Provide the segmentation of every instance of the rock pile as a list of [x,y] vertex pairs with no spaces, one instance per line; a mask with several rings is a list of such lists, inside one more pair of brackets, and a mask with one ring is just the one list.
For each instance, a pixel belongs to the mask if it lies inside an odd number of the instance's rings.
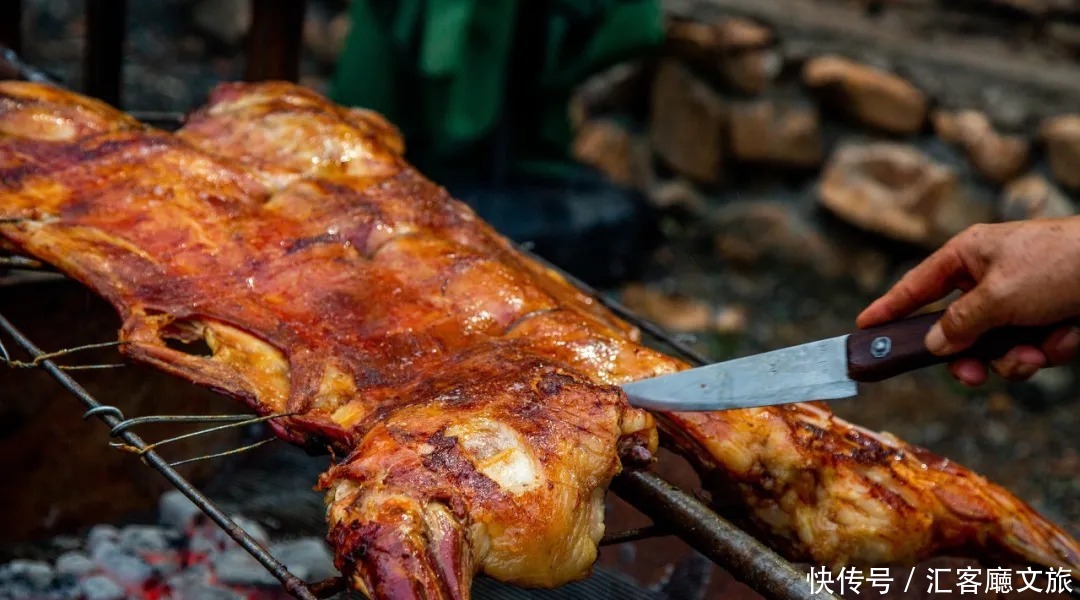
[[[966,107],[928,82],[932,78],[893,67],[905,61],[870,60],[836,51],[797,49],[785,39],[798,16],[783,16],[783,28],[767,20],[723,14],[723,8],[738,2],[684,2],[679,5],[701,5],[700,17],[688,16],[689,9],[668,17],[666,44],[653,61],[622,64],[584,85],[571,104],[578,135],[575,157],[607,175],[615,184],[639,189],[660,209],[701,217],[720,209],[718,198],[744,189],[747,197],[763,197],[752,181],[796,182],[807,201],[864,231],[919,248],[932,249],[966,227],[979,222],[1074,214],[1072,195],[1080,190],[1080,113],[1011,120],[999,90],[1007,81],[988,80],[982,105]],[[789,226],[792,245],[806,232]],[[647,99],[648,114],[633,113]],[[636,89],[647,97],[627,98]],[[829,252],[818,252],[822,260],[831,260]]]
[[[19,560],[0,566],[0,599],[75,600],[121,600],[129,598],[144,598],[150,600],[283,600],[290,597],[271,574],[179,492],[171,491],[162,496],[159,505],[159,521],[157,525],[95,526],[86,535],[81,548],[67,551],[52,562]],[[337,575],[329,549],[320,538],[304,538],[273,542],[268,533],[257,523],[238,515],[232,518],[295,575],[311,583]]]

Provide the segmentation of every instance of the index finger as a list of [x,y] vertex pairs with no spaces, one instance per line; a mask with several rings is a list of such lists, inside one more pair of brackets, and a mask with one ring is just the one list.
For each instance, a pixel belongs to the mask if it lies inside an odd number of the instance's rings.
[[884,324],[901,318],[928,304],[944,297],[957,288],[957,282],[969,276],[955,244],[947,244],[904,275],[892,288],[862,311],[856,319],[857,327],[864,328]]

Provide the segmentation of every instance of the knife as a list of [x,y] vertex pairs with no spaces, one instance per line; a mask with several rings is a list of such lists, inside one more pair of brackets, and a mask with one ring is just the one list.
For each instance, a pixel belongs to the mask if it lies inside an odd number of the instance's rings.
[[711,411],[746,408],[808,401],[847,398],[858,394],[858,383],[878,382],[907,372],[965,357],[993,360],[1017,345],[1038,345],[1059,325],[1040,327],[1004,327],[984,334],[971,348],[947,358],[929,353],[924,344],[925,335],[944,312],[938,311],[836,337],[627,383],[621,386],[632,405],[646,409],[676,411]]

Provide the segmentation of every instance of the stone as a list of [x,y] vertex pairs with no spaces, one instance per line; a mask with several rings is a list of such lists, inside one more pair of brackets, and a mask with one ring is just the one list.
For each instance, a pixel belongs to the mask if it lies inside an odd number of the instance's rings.
[[759,94],[765,91],[780,72],[783,64],[782,59],[777,51],[770,49],[762,49],[742,52],[721,59],[719,67],[721,75],[727,84],[739,91],[748,94]]
[[237,45],[245,36],[251,25],[251,9],[249,0],[201,0],[194,6],[193,17],[193,22],[199,29],[215,38],[219,42],[232,46]]
[[57,572],[63,574],[68,574],[80,577],[97,570],[97,567],[93,561],[84,553],[80,551],[70,551],[62,554],[56,559],[55,566]]
[[640,283],[631,283],[622,289],[622,301],[632,310],[636,311],[669,331],[677,333],[688,332],[698,332],[708,330],[713,320],[712,310],[705,302],[682,295],[667,293]]
[[575,130],[588,120],[604,113],[623,112],[633,103],[646,94],[644,71],[641,63],[636,60],[616,64],[589,77],[573,90],[568,107],[568,115],[571,127]]
[[827,278],[837,278],[844,274],[843,257],[824,236],[801,215],[794,206],[787,203],[774,201],[760,202],[744,201],[729,204],[717,211],[712,220],[714,246],[721,259],[737,268],[748,270],[766,268],[770,263],[799,268]]
[[753,102],[734,104],[730,110],[730,135],[732,156],[739,161],[802,168],[816,167],[822,163],[824,150],[819,115],[812,106],[782,106],[771,100],[762,100]]
[[203,519],[204,514],[187,496],[176,490],[171,490],[161,495],[159,499],[158,510],[158,520],[161,525],[185,532],[194,526],[196,522]]
[[933,114],[932,119],[936,133],[944,141],[962,148],[973,166],[987,179],[998,184],[1003,184],[1021,173],[1028,163],[1030,152],[1030,144],[1023,137],[1012,135],[1002,135],[995,131],[988,117],[983,113],[972,110],[964,110],[956,112],[937,111]]
[[624,187],[636,187],[637,181],[634,161],[634,137],[626,127],[611,119],[597,119],[588,121],[579,128],[571,146],[571,152],[575,159],[594,168],[604,174],[611,182]]
[[1074,114],[1054,117],[1045,120],[1041,126],[1040,135],[1046,147],[1047,156],[1051,171],[1056,180],[1065,187],[1072,189],[1080,189],[1080,114]]
[[802,72],[803,83],[823,100],[861,124],[899,135],[916,133],[922,129],[927,116],[928,100],[925,94],[908,81],[892,73],[865,65],[840,56],[821,56],[807,61]]
[[954,235],[976,223],[989,221],[993,216],[990,208],[968,198],[954,171],[933,161],[914,147],[893,142],[845,143],[831,157],[817,186],[818,201],[839,217],[859,227],[897,240],[934,249]]
[[783,62],[779,52],[773,48],[774,38],[772,31],[767,27],[749,19],[730,17],[709,23],[679,19],[668,21],[666,42],[669,55],[681,57],[712,72],[717,72],[727,84],[739,91],[750,94],[755,94],[763,92],[780,72]]
[[648,196],[650,203],[655,207],[666,210],[677,209],[696,215],[702,214],[706,211],[707,205],[704,196],[689,182],[681,178],[677,178],[654,185],[650,190]]
[[1067,197],[1043,176],[1036,174],[1029,174],[1009,183],[1003,191],[999,213],[1000,219],[1008,221],[1041,218],[1065,217],[1075,214],[1075,208]]
[[669,53],[689,58],[711,58],[734,51],[765,48],[774,42],[774,35],[769,28],[755,21],[738,17],[725,17],[709,23],[683,19],[670,19],[666,26],[666,43]]
[[673,60],[666,60],[659,66],[652,87],[652,109],[650,123],[650,138],[653,149],[662,161],[675,171],[695,181],[708,184],[720,183],[722,173],[725,108],[721,97],[705,83],[691,73],[687,67]]
[[95,575],[81,580],[79,584],[80,590],[85,600],[123,600],[126,596],[122,587],[108,578],[100,575]]

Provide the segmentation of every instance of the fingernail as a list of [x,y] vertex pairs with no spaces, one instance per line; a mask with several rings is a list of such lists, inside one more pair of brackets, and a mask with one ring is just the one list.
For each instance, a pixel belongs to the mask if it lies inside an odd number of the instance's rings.
[[947,349],[948,343],[939,324],[935,323],[931,328],[927,334],[924,341],[927,350],[934,354],[943,354]]

